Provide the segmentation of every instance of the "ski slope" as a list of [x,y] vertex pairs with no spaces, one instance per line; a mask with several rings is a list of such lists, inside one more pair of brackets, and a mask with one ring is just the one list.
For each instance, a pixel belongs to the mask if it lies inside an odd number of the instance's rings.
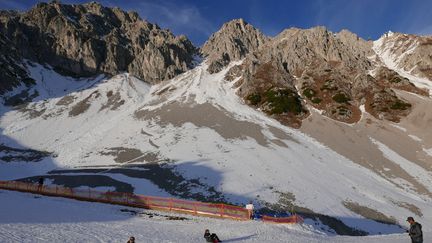
[[[378,236],[357,237],[329,236],[320,233],[305,225],[283,225],[265,224],[257,221],[247,222],[202,218],[117,206],[95,203],[91,203],[59,198],[41,197],[30,194],[0,190],[0,199],[2,203],[0,209],[0,242],[126,242],[130,236],[134,236],[137,242],[159,243],[178,242],[204,242],[203,233],[206,228],[217,233],[223,242],[348,242],[371,242],[389,243],[408,242],[408,234],[397,234]],[[425,234],[425,242],[428,242],[429,234]],[[184,217],[184,220],[175,219],[174,217]]]

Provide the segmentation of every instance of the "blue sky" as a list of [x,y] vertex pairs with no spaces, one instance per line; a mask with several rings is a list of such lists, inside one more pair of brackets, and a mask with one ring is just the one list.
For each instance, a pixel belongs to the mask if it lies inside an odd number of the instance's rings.
[[[185,34],[197,45],[202,45],[211,34],[219,29],[223,23],[236,18],[242,18],[270,36],[276,35],[285,28],[294,27],[307,28],[319,25],[323,25],[333,31],[337,31],[346,28],[366,39],[376,39],[388,30],[399,32],[427,35],[432,34],[432,1],[428,0],[322,0],[284,1],[268,0],[264,1],[256,0],[199,0],[195,1],[191,0],[180,1],[168,0],[159,1],[155,0],[99,0],[105,6],[117,6],[123,9],[137,11],[141,17],[159,25],[163,28],[168,28],[176,34]],[[0,0],[0,9],[9,9],[26,10],[38,2],[34,0]],[[62,3],[78,3],[89,2],[81,0],[63,0]]]

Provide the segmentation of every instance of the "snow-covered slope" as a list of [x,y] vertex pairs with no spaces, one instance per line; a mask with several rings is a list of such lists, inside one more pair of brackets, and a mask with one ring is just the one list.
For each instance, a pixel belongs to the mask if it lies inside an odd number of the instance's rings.
[[[401,234],[361,237],[325,236],[305,225],[275,225],[252,221],[246,222],[202,218],[115,206],[93,203],[81,202],[67,199],[38,197],[33,195],[14,192],[0,191],[0,199],[2,203],[0,210],[0,242],[126,242],[130,236],[134,236],[137,242],[159,243],[164,242],[204,242],[203,233],[206,228],[218,234],[223,242],[339,242],[371,242],[389,243],[408,242],[408,234]],[[428,242],[429,234],[425,232],[425,242]],[[27,210],[17,210],[23,207]]]
[[[51,152],[50,156],[35,162],[22,163],[18,157],[10,162],[0,161],[0,179],[17,179],[45,174],[51,183],[73,186],[108,187],[142,194],[184,197],[205,200],[221,200],[232,203],[245,203],[251,200],[258,205],[270,208],[281,207],[285,210],[295,208],[311,215],[327,215],[337,219],[347,226],[374,234],[402,232],[396,224],[403,224],[406,217],[418,211],[422,221],[432,224],[431,208],[432,176],[430,170],[420,167],[410,167],[410,161],[402,161],[402,168],[410,172],[422,172],[408,177],[390,177],[354,162],[300,131],[287,127],[246,105],[235,93],[234,82],[224,81],[224,76],[231,66],[216,74],[208,74],[205,63],[173,79],[151,87],[126,73],[110,78],[98,77],[94,79],[75,82],[73,87],[52,89],[48,82],[69,83],[50,69],[34,64],[31,74],[38,82],[34,89],[38,90],[39,96],[32,102],[13,110],[3,107],[0,123],[2,144],[13,149],[2,153],[10,153],[14,148]],[[380,145],[381,149],[390,156],[396,156],[385,147]],[[310,220],[305,220],[309,224],[316,224]]]

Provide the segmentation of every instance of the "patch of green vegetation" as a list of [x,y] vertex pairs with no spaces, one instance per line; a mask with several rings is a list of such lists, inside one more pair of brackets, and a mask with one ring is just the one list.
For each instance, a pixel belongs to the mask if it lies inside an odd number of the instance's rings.
[[301,102],[298,96],[292,91],[288,89],[270,90],[272,89],[265,91],[265,95],[271,109],[270,113],[273,114],[283,114],[281,113],[289,112],[293,113],[297,115],[301,113],[303,111]]
[[252,105],[256,105],[260,103],[262,99],[261,100],[261,95],[257,93],[252,93],[254,94],[249,94],[251,95],[247,96],[247,100],[249,100],[250,101]]
[[317,104],[321,103],[322,99],[317,97],[314,97],[314,99],[313,97],[311,101],[316,104]]
[[337,109],[337,111],[339,115],[344,116],[348,114],[349,113],[349,109],[347,107],[343,106],[338,106]]
[[396,76],[397,77],[392,77],[394,78],[390,79],[390,82],[395,83],[399,83],[403,80],[401,78]]
[[411,104],[401,101],[402,100],[398,100],[394,102],[390,107],[391,109],[396,110],[405,110],[411,107]]
[[307,97],[308,99],[312,99],[316,94],[316,91],[310,88],[305,88],[303,91],[303,95]]
[[338,103],[346,103],[351,100],[346,94],[342,93],[338,93],[331,98]]

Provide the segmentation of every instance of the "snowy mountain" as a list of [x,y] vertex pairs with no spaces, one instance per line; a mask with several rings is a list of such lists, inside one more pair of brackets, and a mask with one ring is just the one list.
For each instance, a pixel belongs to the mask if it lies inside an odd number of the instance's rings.
[[[125,12],[96,5],[68,5],[52,3],[39,5],[26,13],[2,13],[0,20],[0,40],[16,46],[10,54],[1,46],[2,70],[8,70],[7,76],[1,76],[0,137],[0,180],[36,181],[42,175],[52,184],[153,195],[238,204],[253,201],[262,213],[297,212],[306,218],[307,232],[332,234],[353,235],[402,233],[406,217],[413,215],[426,225],[432,224],[432,134],[428,128],[432,126],[430,60],[422,55],[431,49],[430,37],[406,36],[402,34],[386,34],[376,41],[365,41],[348,31],[332,33],[323,27],[308,29],[287,29],[274,38],[267,37],[243,20],[235,20],[224,25],[202,48],[202,59],[196,56],[196,48],[188,46],[167,31],[156,28],[148,33],[142,28],[139,38],[154,37],[144,49],[131,40],[132,46],[127,45],[131,58],[128,68],[117,68],[109,63],[120,56],[103,59],[84,57],[78,40],[77,53],[66,58],[74,62],[89,62],[97,60],[99,67],[86,74],[70,65],[48,57],[40,57],[37,49],[26,50],[16,35],[26,25],[37,22],[38,34],[49,30],[48,26],[58,21],[74,29],[80,39],[82,25],[89,16],[106,21],[114,21],[99,38],[108,45],[115,44],[108,36],[118,31],[119,26],[141,26],[144,22],[138,19],[116,22]],[[55,31],[50,34],[59,46],[50,51],[62,52],[63,34]],[[134,61],[156,59],[156,63],[135,66]],[[77,22],[68,19],[73,13]],[[100,26],[93,23],[96,33]],[[75,70],[71,77],[65,74]],[[131,31],[122,35],[132,36]],[[141,51],[150,55],[143,57]]]

